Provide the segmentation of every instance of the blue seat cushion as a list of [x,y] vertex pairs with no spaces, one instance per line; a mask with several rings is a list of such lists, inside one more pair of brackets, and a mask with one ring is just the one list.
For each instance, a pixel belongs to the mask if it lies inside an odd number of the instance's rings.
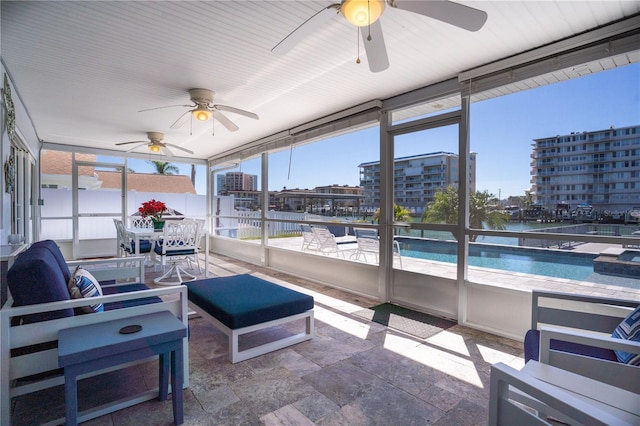
[[[104,305],[104,310],[106,311],[143,305],[162,302],[161,297],[153,296],[132,300],[128,300],[108,303]],[[130,284],[114,286],[106,286],[102,287],[103,293],[105,295],[121,294],[134,291],[149,290],[149,287],[141,283],[137,283],[133,284]]]
[[[13,299],[13,306],[24,306],[66,300],[70,300],[70,295],[67,287],[67,283],[55,255],[50,248],[42,245],[34,245],[18,256],[14,263],[7,273],[7,283]],[[62,309],[60,310],[24,316],[22,319],[24,323],[32,323],[74,316],[74,309]]]
[[69,281],[71,277],[71,273],[61,252],[56,242],[52,240],[44,240],[33,243],[30,248],[33,247],[43,247],[50,251],[53,255],[57,262],[61,270],[63,275],[66,282],[70,282]]
[[[148,240],[141,240],[139,241],[140,245],[140,248],[139,253],[148,253],[151,251],[152,247],[152,243]],[[123,248],[128,252],[131,253],[135,253],[136,245],[135,247],[135,242],[136,241],[132,240],[129,245],[127,245],[123,244]]]
[[[171,256],[184,256],[196,254],[194,249],[167,249],[164,255]],[[160,241],[155,244],[154,248],[154,252],[158,255],[163,255],[163,249],[162,242]]]
[[188,297],[190,301],[231,329],[238,329],[290,316],[308,311],[314,307],[314,301],[313,297],[269,282],[251,275],[246,274],[227,277],[219,277],[183,283],[188,287]]
[[[553,350],[572,353],[612,361],[618,361],[615,352],[610,349],[602,348],[562,341],[552,339],[550,345]],[[540,331],[531,329],[526,333],[524,342],[525,362],[533,359],[539,362]]]

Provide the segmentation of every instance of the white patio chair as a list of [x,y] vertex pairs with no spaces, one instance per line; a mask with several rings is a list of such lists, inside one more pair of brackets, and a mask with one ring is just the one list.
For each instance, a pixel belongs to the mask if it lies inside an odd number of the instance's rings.
[[187,272],[181,265],[181,263],[188,262],[190,257],[196,256],[197,252],[199,232],[199,223],[193,220],[182,220],[180,221],[166,221],[163,230],[162,237],[155,243],[153,252],[156,258],[160,257],[160,263],[165,271],[167,262],[171,264],[170,268],[161,276],[154,279],[154,283],[161,285],[180,285],[182,282],[195,280],[196,276]]
[[149,229],[153,229],[154,228],[154,224],[152,218],[148,216],[147,217],[135,216],[130,216],[129,220],[131,228]]
[[[118,219],[113,219],[117,232],[117,257],[135,256],[135,241],[130,238],[126,231],[123,220]],[[139,243],[140,244],[139,253],[144,255],[150,261],[150,254],[152,247],[150,240],[140,240]]]
[[189,265],[189,269],[193,270],[192,262],[196,265],[198,270],[198,274],[202,274],[202,269],[200,265],[200,260],[199,256],[202,243],[202,239],[205,235],[205,219],[194,219],[186,218],[185,221],[192,221],[197,224],[196,247],[196,252],[193,256],[189,256],[187,259]]
[[323,254],[328,255],[334,253],[344,258],[344,253],[340,249],[336,240],[335,235],[331,233],[327,227],[323,225],[311,225],[311,229],[314,235],[318,246],[317,251]]
[[[352,256],[353,259],[359,260],[361,255],[365,262],[368,262],[367,254],[373,255],[376,263],[378,263],[379,249],[379,239],[377,230],[368,228],[354,228],[354,233],[356,237],[356,241],[358,246],[355,252]],[[398,259],[401,269],[403,268],[399,242],[395,240],[393,242],[393,256]]]
[[314,233],[311,225],[305,224],[301,224],[301,229],[303,240],[301,249],[302,251],[307,250],[315,250],[317,251],[320,247],[317,237]]

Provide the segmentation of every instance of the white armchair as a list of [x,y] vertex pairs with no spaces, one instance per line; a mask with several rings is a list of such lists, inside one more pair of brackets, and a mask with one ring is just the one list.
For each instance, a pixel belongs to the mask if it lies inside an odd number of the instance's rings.
[[640,342],[620,339],[610,337],[613,331],[627,315],[640,305],[640,301],[607,298],[585,295],[538,291],[532,291],[532,325],[525,338],[525,362],[535,360],[640,394],[640,366],[630,365],[618,362],[614,351],[618,350],[633,353],[640,353]]

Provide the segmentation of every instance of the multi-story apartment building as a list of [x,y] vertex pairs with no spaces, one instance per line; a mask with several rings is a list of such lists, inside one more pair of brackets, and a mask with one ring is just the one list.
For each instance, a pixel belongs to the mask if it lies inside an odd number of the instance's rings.
[[225,192],[236,191],[257,191],[257,183],[258,179],[256,175],[247,174],[242,172],[228,172],[224,174],[221,173],[217,175],[217,194],[224,194]]
[[[450,186],[458,186],[459,156],[453,153],[440,151],[436,152],[398,158],[394,160],[394,202],[416,214],[421,214],[424,210],[426,204],[433,200],[435,193]],[[372,211],[378,208],[380,204],[380,161],[360,163],[360,185],[363,189],[364,200],[363,207],[366,211]],[[470,190],[475,192],[476,184],[476,170],[475,153],[471,153],[468,164]]]
[[586,132],[573,132],[567,135],[549,137],[533,140],[531,190],[536,202],[552,210],[557,204],[566,203],[574,210],[579,204],[587,204],[600,211],[626,211],[636,206],[640,206],[640,126],[635,126]]

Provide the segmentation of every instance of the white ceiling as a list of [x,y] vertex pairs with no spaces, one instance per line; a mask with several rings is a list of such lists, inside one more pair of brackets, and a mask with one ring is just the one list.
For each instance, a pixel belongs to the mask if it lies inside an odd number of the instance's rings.
[[[639,1],[462,1],[458,2],[488,12],[488,21],[479,32],[469,32],[421,15],[387,7],[381,19],[391,67],[379,73],[370,73],[363,48],[359,48],[363,63],[355,64],[358,47],[357,30],[339,16],[284,56],[276,56],[269,51],[300,24],[332,2],[323,1],[1,1],[1,56],[15,84],[15,90],[25,104],[41,141],[98,148],[128,150],[130,146],[115,147],[114,143],[145,139],[147,131],[165,132],[165,141],[195,151],[193,158],[209,158],[239,146],[372,99],[381,99],[456,77],[460,72],[507,57],[640,13]],[[241,128],[232,133],[217,123],[213,137],[211,123],[194,122],[191,136],[188,121],[180,130],[169,127],[187,108],[169,108],[145,112],[138,110],[162,106],[191,104],[187,90],[198,87],[216,91],[214,102],[254,112],[261,118],[257,121],[231,113],[224,113]]]

